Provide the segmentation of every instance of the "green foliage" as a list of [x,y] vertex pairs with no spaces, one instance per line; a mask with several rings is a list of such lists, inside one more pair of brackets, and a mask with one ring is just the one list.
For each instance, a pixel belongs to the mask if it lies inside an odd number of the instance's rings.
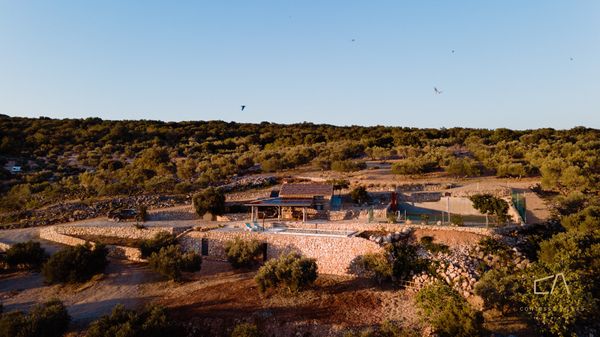
[[417,252],[418,250],[417,246],[402,242],[397,242],[395,243],[386,245],[386,252],[389,256],[389,259],[392,263],[392,272],[395,279],[400,280],[405,280],[409,278],[412,271],[415,275],[416,274],[429,269],[429,260],[420,258]]
[[346,160],[344,161],[335,161],[331,163],[331,170],[341,172],[349,172],[362,170],[366,169],[367,165],[364,161],[350,161]]
[[244,240],[240,238],[236,238],[233,240],[225,243],[225,250],[228,260],[234,268],[251,267],[259,263],[263,253],[262,244],[257,240]]
[[128,310],[121,305],[117,305],[113,309],[110,315],[103,316],[96,321],[92,322],[85,336],[88,337],[152,337],[175,336],[180,335],[178,329],[168,317],[164,308],[155,305],[149,306],[140,311]]
[[108,251],[102,244],[96,244],[93,249],[91,245],[87,244],[85,245],[79,245],[72,247],[67,247],[52,255],[48,261],[43,265],[42,272],[46,282],[51,284],[56,283],[64,283],[83,282],[88,280],[95,275],[103,272],[108,263],[107,257]]
[[255,279],[259,289],[262,292],[272,288],[277,288],[283,286],[290,291],[296,292],[305,288],[313,284],[318,275],[316,262],[314,259],[304,258],[295,253],[289,253],[279,257],[278,259],[272,259],[268,261],[259,269]]
[[182,272],[195,272],[201,269],[202,260],[201,256],[193,252],[182,252],[180,245],[173,245],[159,249],[158,253],[152,253],[148,260],[149,265],[153,270],[166,277],[173,280],[178,281],[182,280]]
[[210,187],[197,194],[193,198],[193,203],[197,214],[203,217],[206,213],[210,213],[213,215],[222,215],[225,210],[225,195],[221,189],[217,189],[212,187]]
[[460,337],[479,336],[482,329],[482,317],[480,313],[472,309],[466,301],[455,290],[444,284],[439,282],[434,284],[426,286],[419,291],[416,298],[416,302],[422,320],[426,322],[432,326],[436,333],[443,337]]
[[491,269],[485,273],[477,283],[474,290],[477,295],[481,296],[484,301],[486,308],[494,308],[502,310],[503,312],[518,311],[517,306],[514,305],[514,299],[516,295],[525,291],[526,291],[518,281],[517,275],[513,272],[506,269]]
[[420,244],[428,251],[435,254],[436,253],[448,253],[450,248],[446,245],[433,242],[434,238],[430,236],[422,236],[420,240]]
[[58,337],[63,336],[66,332],[71,319],[63,303],[58,300],[52,300],[45,303],[34,306],[30,313],[26,314],[18,311],[14,312],[5,313],[0,316],[0,337]]
[[377,327],[366,328],[357,333],[350,331],[345,332],[343,336],[346,337],[416,337],[420,335],[416,331],[404,328],[405,329],[401,328],[392,322],[387,320]]
[[256,325],[248,323],[240,323],[235,326],[232,332],[231,337],[261,337],[262,335],[258,329]]
[[18,243],[13,245],[6,251],[5,262],[11,268],[15,268],[19,266],[36,269],[40,268],[43,263],[48,257],[44,250],[41,246],[39,242],[28,241],[26,242]]
[[470,199],[473,203],[473,207],[481,212],[482,214],[493,215],[497,218],[498,223],[504,223],[512,219],[510,217],[508,214],[509,207],[508,203],[504,200],[496,197],[490,194],[478,194],[470,197]]
[[450,221],[453,225],[458,226],[464,226],[464,219],[462,215],[458,214],[452,214],[450,217]]
[[147,258],[154,253],[159,252],[162,248],[178,244],[175,235],[171,234],[167,232],[158,232],[152,239],[148,239],[140,242],[139,247],[141,254],[143,258]]
[[477,162],[469,158],[453,158],[445,169],[448,174],[452,176],[461,177],[469,177],[478,176],[482,173]]
[[354,202],[360,204],[370,201],[371,199],[369,194],[364,186],[358,186],[351,191],[350,196],[353,201]]
[[358,262],[359,266],[364,270],[373,278],[380,284],[384,281],[391,280],[393,273],[392,263],[388,260],[388,254],[378,253],[373,253],[371,254],[366,254],[361,257]]
[[527,172],[525,167],[523,164],[519,163],[506,163],[508,164],[504,164],[498,165],[496,173],[497,178],[498,177],[522,177],[527,176]]
[[334,190],[340,190],[349,188],[350,184],[351,183],[347,180],[343,179],[332,179],[334,180],[329,180],[325,183],[327,183],[332,185]]
[[600,206],[589,206],[584,209],[576,213],[565,216],[561,221],[561,223],[567,230],[588,232],[596,230],[600,230]]
[[404,159],[394,163],[392,166],[392,172],[396,174],[405,175],[423,174],[424,173],[432,172],[439,168],[438,163],[432,160],[426,159],[422,158],[408,159]]

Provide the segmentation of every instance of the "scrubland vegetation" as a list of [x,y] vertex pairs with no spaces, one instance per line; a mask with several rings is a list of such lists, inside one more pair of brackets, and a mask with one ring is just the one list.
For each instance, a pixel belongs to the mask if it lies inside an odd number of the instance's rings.
[[[218,215],[226,211],[224,191],[218,187],[243,175],[260,172],[273,172],[305,166],[313,169],[349,172],[366,169],[366,160],[390,161],[392,174],[411,177],[427,174],[457,178],[492,176],[500,178],[534,177],[541,183],[532,190],[546,199],[554,212],[551,221],[510,232],[504,240],[484,239],[477,245],[481,252],[496,256],[506,267],[481,264],[482,275],[474,290],[484,301],[484,310],[497,309],[506,314],[525,318],[538,330],[553,336],[587,335],[594,328],[598,329],[600,271],[600,131],[581,127],[568,130],[545,129],[516,131],[505,129],[420,129],[385,127],[340,127],[307,123],[290,125],[211,122],[105,121],[98,119],[65,120],[13,118],[2,117],[0,125],[0,160],[3,167],[11,161],[23,167],[23,172],[14,174],[0,168],[0,209],[8,219],[17,220],[32,209],[72,199],[81,199],[91,203],[100,198],[144,194],[192,194],[196,213]],[[228,261],[235,268],[259,267],[254,280],[260,292],[300,296],[301,292],[318,286],[318,270],[314,260],[293,254],[263,262],[260,242],[236,240],[226,246]],[[39,244],[28,242],[12,246],[0,261],[5,271],[41,269],[47,283],[84,282],[107,267],[106,250],[100,245],[65,248],[49,258]],[[422,321],[441,336],[476,336],[483,333],[481,314],[450,286],[439,282],[420,290],[414,299]],[[364,255],[357,263],[377,286],[398,288],[414,274],[424,272],[435,274],[430,261],[419,255],[419,250],[433,254],[447,252],[450,248],[426,236],[416,244],[405,242],[386,245],[384,253]],[[93,323],[86,336],[149,336],[170,335],[173,330],[164,308],[152,307],[138,313],[118,307],[111,314]],[[185,272],[201,270],[202,258],[196,254],[182,251],[174,237],[164,234],[143,242],[139,247],[152,269],[170,279],[181,280]],[[39,336],[39,327],[52,320],[57,336],[64,334],[69,318],[61,303],[53,301],[39,306],[27,313],[4,313],[0,319],[0,336]],[[472,196],[474,207],[501,224],[508,220],[507,201],[486,194]],[[347,332],[346,336],[409,336],[415,333],[389,321],[364,330]],[[552,295],[541,296],[532,292],[533,280],[562,273],[569,288],[558,285]],[[358,205],[369,201],[370,196],[366,186],[353,186],[349,198]],[[263,333],[253,324],[234,327],[232,336],[259,336]],[[518,269],[511,265],[515,248],[525,253],[531,262],[525,269]],[[331,181],[336,191],[351,187],[347,180]],[[459,227],[465,224],[461,217],[453,215],[450,221]]]
[[598,190],[600,167],[597,154],[600,144],[599,131],[582,127],[564,131],[549,129],[517,131],[502,129],[491,130],[454,128],[448,129],[422,129],[391,127],[340,127],[307,123],[290,125],[225,123],[217,121],[168,123],[156,121],[105,121],[95,118],[72,120],[35,119],[2,117],[0,125],[0,158],[3,164],[11,160],[23,167],[23,173],[14,175],[4,169],[0,170],[2,180],[0,208],[5,211],[26,210],[69,199],[150,193],[186,194],[219,184],[235,176],[258,171],[271,172],[307,165],[320,169],[346,171],[364,169],[364,159],[397,160],[392,169],[396,174],[409,175],[440,171],[458,177],[493,175],[500,177],[541,176],[542,188],[567,195],[572,191],[586,192]]

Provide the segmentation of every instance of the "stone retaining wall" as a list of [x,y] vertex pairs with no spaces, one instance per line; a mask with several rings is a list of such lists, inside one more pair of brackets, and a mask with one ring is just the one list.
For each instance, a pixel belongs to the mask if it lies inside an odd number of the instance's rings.
[[208,256],[226,259],[224,247],[225,243],[237,237],[245,239],[256,239],[267,244],[267,259],[276,258],[283,253],[292,252],[297,252],[306,257],[315,258],[320,272],[326,274],[347,275],[351,274],[349,269],[357,257],[369,253],[380,252],[384,249],[375,243],[362,238],[352,237],[328,237],[293,235],[276,234],[268,233],[211,231],[203,232],[194,231],[182,236],[180,241],[184,249],[193,250],[201,254],[201,243],[203,238],[208,240]]
[[9,244],[0,242],[0,252],[6,252],[9,248],[10,250],[11,245]]
[[[63,230],[67,231],[71,228],[77,226],[51,226],[40,229],[39,238],[46,240],[70,246],[82,245],[89,241],[87,241],[79,238],[64,234]],[[120,259],[126,259],[132,261],[140,262],[145,261],[141,256],[141,251],[137,248],[113,245],[107,245],[106,247],[108,251],[108,256]],[[100,234],[94,233],[89,235],[102,235]],[[81,229],[85,227],[77,227]],[[95,227],[87,227],[91,229]],[[71,233],[69,234],[73,235],[75,234]]]
[[66,235],[79,236],[100,236],[115,237],[133,239],[150,239],[160,232],[166,232],[170,234],[177,234],[183,231],[184,229],[169,227],[147,227],[143,229],[139,229],[132,226],[55,226],[58,233]]
[[449,226],[424,225],[411,223],[407,224],[375,223],[344,222],[336,223],[321,223],[317,224],[313,223],[291,222],[285,222],[288,227],[313,229],[334,230],[351,230],[355,231],[376,230],[382,230],[390,232],[396,232],[406,228],[450,231],[461,232],[468,232],[488,236],[494,236],[497,232],[504,231],[508,228],[513,229],[518,228],[518,226],[510,226],[495,228],[467,227]]

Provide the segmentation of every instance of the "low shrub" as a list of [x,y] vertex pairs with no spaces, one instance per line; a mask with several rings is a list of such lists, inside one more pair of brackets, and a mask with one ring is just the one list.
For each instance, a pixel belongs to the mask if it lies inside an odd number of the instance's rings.
[[346,160],[344,161],[335,161],[331,163],[331,170],[341,172],[349,172],[363,170],[367,168],[366,162],[362,161],[352,161]]
[[314,283],[318,275],[316,262],[315,259],[304,258],[295,253],[290,253],[283,255],[277,259],[272,259],[268,261],[259,269],[255,279],[257,283],[259,290],[263,292],[271,288],[277,288],[284,285],[290,291],[295,292],[301,290]]
[[148,260],[149,265],[153,270],[166,277],[179,282],[182,278],[182,272],[195,272],[201,269],[202,260],[201,256],[193,252],[183,252],[179,245],[173,245],[163,248],[157,253],[153,253]]
[[387,255],[382,253],[375,253],[373,254],[366,254],[362,256],[359,260],[359,265],[367,274],[369,276],[375,279],[380,284],[384,281],[392,279],[393,271],[392,264],[389,260]]
[[514,307],[515,300],[514,299],[516,294],[526,291],[522,287],[517,277],[514,272],[510,272],[505,269],[491,269],[483,274],[481,278],[477,283],[474,290],[476,294],[480,296],[484,301],[485,308],[494,308],[502,310],[502,312],[508,312],[511,307]]
[[429,269],[430,261],[426,259],[419,257],[417,246],[401,242],[398,242],[386,245],[386,251],[389,255],[392,263],[392,272],[395,279],[400,280],[410,279],[411,273],[416,274]]
[[113,309],[110,315],[106,315],[91,323],[85,337],[112,337],[116,336],[137,337],[151,337],[174,336],[182,335],[177,326],[168,319],[165,309],[159,306],[154,305],[146,307],[143,311],[126,310],[122,305],[116,305]]
[[449,248],[447,245],[436,243],[433,242],[434,238],[430,236],[423,236],[420,240],[420,244],[428,251],[433,254],[438,253],[445,253],[449,252]]
[[158,232],[152,239],[144,240],[139,244],[139,248],[141,252],[142,257],[145,258],[149,257],[153,253],[159,252],[162,248],[177,244],[176,237],[172,234],[165,232]]
[[102,244],[96,244],[94,248],[89,244],[84,245],[79,245],[62,249],[50,257],[47,262],[43,265],[42,272],[46,282],[51,284],[58,283],[83,282],[89,280],[92,276],[103,272],[108,263],[107,257],[108,251]]
[[241,323],[237,325],[236,325],[232,332],[231,337],[261,337],[262,335],[258,329],[256,325],[248,323]]
[[471,308],[464,298],[460,296],[457,292],[444,283],[438,282],[421,289],[418,293],[416,299],[416,303],[419,310],[419,314],[422,320],[431,325],[437,334],[442,337],[462,337],[479,336],[482,329],[482,318],[481,313],[476,311]]
[[409,329],[401,328],[390,321],[386,320],[380,325],[376,327],[365,328],[359,332],[349,331],[344,333],[343,337],[416,337],[420,335],[416,331]]
[[456,226],[464,226],[464,219],[462,215],[458,214],[452,214],[450,217],[450,223]]
[[228,260],[234,268],[251,267],[258,264],[263,253],[262,244],[257,240],[243,240],[240,238],[235,238],[234,240],[226,242],[225,246],[225,250]]
[[71,319],[63,303],[58,300],[52,300],[42,304],[37,304],[28,314],[18,311],[14,311],[0,315],[0,337],[58,337],[63,336],[66,332]]
[[37,269],[41,267],[44,262],[48,257],[45,251],[41,246],[39,242],[29,241],[15,244],[6,251],[5,261],[9,268],[23,267]]

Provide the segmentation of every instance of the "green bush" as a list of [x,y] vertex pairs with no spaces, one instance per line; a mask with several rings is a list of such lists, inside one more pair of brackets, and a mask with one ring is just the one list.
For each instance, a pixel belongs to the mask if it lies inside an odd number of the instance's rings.
[[232,241],[225,242],[225,250],[228,260],[234,268],[251,267],[259,263],[263,253],[262,244],[257,240],[244,240],[240,238],[236,238]]
[[182,252],[180,245],[173,245],[163,248],[157,253],[153,253],[148,260],[149,265],[153,270],[166,277],[179,282],[182,278],[182,272],[195,272],[201,269],[202,257],[194,252]]
[[449,163],[449,164],[445,169],[448,174],[453,176],[460,177],[471,177],[478,176],[482,173],[477,162],[469,158],[453,158]]
[[476,294],[482,297],[486,308],[494,308],[502,310],[504,312],[508,312],[512,309],[516,309],[515,300],[515,295],[526,290],[522,288],[514,272],[510,272],[505,269],[493,269],[486,272],[477,283],[474,290]]
[[103,245],[97,244],[93,249],[91,245],[88,244],[84,245],[80,245],[65,248],[52,255],[48,261],[43,266],[42,273],[47,283],[59,283],[82,282],[89,280],[92,276],[103,272],[108,263],[107,256],[108,252]]
[[405,280],[410,278],[411,272],[415,274],[428,270],[430,264],[429,260],[419,257],[417,246],[401,242],[398,242],[386,245],[386,251],[389,255],[392,262],[392,268],[393,276],[398,280]]
[[0,317],[0,337],[58,337],[63,336],[66,332],[71,319],[63,303],[58,300],[52,300],[42,304],[38,304],[27,314],[16,311],[3,314]]
[[496,216],[498,223],[504,223],[511,220],[511,218],[508,214],[509,207],[508,203],[504,200],[496,197],[490,194],[478,194],[470,197],[470,199],[473,203],[473,207],[479,211],[483,214],[492,215]]
[[141,252],[142,257],[145,258],[149,257],[153,253],[159,252],[162,248],[177,244],[177,240],[174,235],[166,232],[158,232],[152,239],[144,240],[139,244],[139,248]]
[[374,253],[372,254],[366,254],[361,257],[358,262],[361,268],[366,271],[367,275],[375,279],[380,284],[384,281],[392,279],[393,271],[392,264],[389,260],[387,254],[379,253]]
[[371,199],[369,194],[364,186],[358,186],[351,191],[350,196],[353,202],[356,203],[361,204],[370,201]]
[[256,325],[248,323],[241,323],[237,325],[236,325],[232,332],[231,337],[261,337],[262,335],[259,331]]
[[421,319],[433,327],[436,333],[442,337],[462,337],[479,336],[482,329],[482,317],[480,313],[472,309],[466,301],[454,290],[445,284],[440,282],[426,286],[419,291],[416,298],[416,302]]
[[91,323],[85,337],[113,337],[117,336],[130,337],[152,337],[175,336],[181,335],[179,329],[168,318],[164,308],[155,305],[146,307],[143,311],[126,310],[122,305],[115,306],[110,315],[106,315]]
[[464,219],[462,215],[458,214],[452,214],[450,217],[450,221],[453,225],[458,226],[463,226],[464,224]]
[[263,292],[271,288],[276,288],[284,286],[290,291],[295,292],[301,290],[314,283],[318,275],[316,262],[314,259],[304,258],[295,253],[291,253],[283,255],[277,259],[272,259],[268,261],[259,269],[255,279],[257,283],[259,290]]
[[193,204],[197,214],[200,216],[204,216],[206,213],[210,213],[213,215],[222,215],[225,210],[225,196],[224,192],[220,189],[210,187],[200,192],[193,197]]
[[436,253],[448,253],[450,248],[446,245],[433,242],[434,238],[430,236],[423,236],[420,240],[420,244],[428,251],[435,254]]
[[43,263],[48,257],[44,250],[41,246],[39,242],[27,241],[28,242],[17,243],[10,247],[6,252],[5,260],[7,265],[11,268],[14,268],[20,266],[37,269],[40,268]]
[[335,161],[331,163],[331,170],[341,172],[349,172],[363,170],[367,168],[366,162],[362,161],[352,161],[346,160],[344,161]]
[[392,173],[396,174],[405,175],[421,174],[435,171],[439,167],[436,161],[427,159],[420,157],[421,158],[404,159],[397,162],[392,165]]

